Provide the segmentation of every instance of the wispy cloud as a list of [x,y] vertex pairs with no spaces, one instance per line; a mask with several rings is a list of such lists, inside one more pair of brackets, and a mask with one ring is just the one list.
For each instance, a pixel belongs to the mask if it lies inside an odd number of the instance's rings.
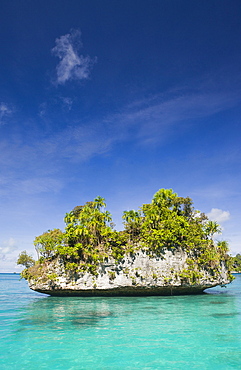
[[52,50],[53,55],[57,56],[60,60],[60,61],[56,68],[57,74],[57,84],[64,84],[70,80],[83,80],[88,78],[90,74],[90,70],[97,59],[95,58],[90,58],[88,55],[84,56],[79,54],[79,50],[82,46],[81,37],[81,32],[78,30],[72,30],[71,32],[58,38],[55,40],[56,46]]
[[12,255],[13,253],[15,258],[17,248],[15,239],[11,237],[7,240],[4,240],[0,245],[0,261],[5,261],[12,258]]
[[63,106],[64,110],[70,111],[72,109],[73,101],[71,98],[67,97],[61,97],[62,103],[63,101]]
[[13,250],[17,249],[16,245],[16,241],[12,238],[9,238],[9,240],[6,240],[1,243],[0,249],[0,253],[4,253],[6,254],[13,251]]
[[240,93],[231,93],[223,91],[219,92],[207,92],[195,90],[191,92],[183,90],[174,95],[168,96],[158,95],[147,100],[133,103],[120,113],[108,118],[109,121],[122,122],[122,130],[127,129],[131,129],[136,135],[141,143],[150,144],[161,141],[174,132],[172,129],[178,125],[178,130],[184,130],[193,126],[194,120],[210,116],[229,108],[240,102]]
[[44,118],[45,114],[46,116],[47,107],[47,103],[45,102],[43,103],[41,103],[39,107],[39,113],[38,113],[41,118]]
[[39,177],[37,178],[31,178],[21,181],[18,185],[23,192],[27,194],[31,194],[46,193],[46,192],[53,193],[57,192],[61,190],[62,185],[60,181],[50,177],[45,177],[43,178]]
[[[177,94],[155,95],[149,99],[140,101],[123,108],[119,113],[110,114],[99,120],[90,120],[83,117],[79,120],[74,120],[65,128],[53,131],[51,135],[46,136],[40,131],[34,134],[34,139],[26,143],[24,131],[22,139],[18,134],[17,140],[12,133],[8,140],[0,139],[0,163],[3,167],[6,174],[12,171],[18,171],[22,168],[24,174],[28,173],[29,182],[22,183],[23,191],[29,192],[33,181],[34,188],[45,192],[49,189],[59,188],[59,185],[51,182],[52,174],[58,172],[68,162],[83,162],[94,156],[106,154],[119,142],[132,141],[138,144],[152,145],[154,143],[160,144],[168,142],[168,138],[173,135],[179,135],[181,131],[192,130],[194,125],[198,122],[202,124],[203,120],[199,121],[199,118],[206,117],[222,111],[238,103],[240,95],[223,91],[206,93],[200,90],[192,91],[179,90]],[[69,98],[60,96],[61,108],[69,111],[73,101]],[[47,115],[45,103],[41,107],[41,115]],[[217,188],[214,192],[217,198]],[[69,118],[65,118],[67,123]]]
[[5,124],[6,122],[6,118],[10,116],[12,114],[12,110],[6,103],[2,102],[0,104],[0,125]]
[[[48,125],[48,136],[41,126],[32,132],[26,131],[26,126],[20,133],[9,129],[9,137],[0,137],[0,163],[4,177],[0,177],[0,193],[5,204],[14,204],[9,215],[11,220],[17,209],[23,214],[23,207],[26,212],[26,218],[32,229],[32,212],[37,212],[41,206],[41,199],[50,195],[54,198],[71,183],[72,170],[79,168],[81,174],[81,163],[87,161],[95,156],[108,155],[119,142],[127,142],[132,141],[134,145],[145,144],[151,146],[153,142],[159,145],[167,144],[170,136],[193,129],[193,126],[198,124],[202,125],[205,120],[198,120],[225,110],[239,102],[240,94],[223,90],[217,91],[205,91],[199,88],[193,91],[182,89],[175,92],[157,95],[141,101],[136,101],[121,109],[118,113],[107,115],[101,119],[88,119],[84,117],[70,120],[70,117],[75,117],[75,100],[58,95],[58,103],[67,125],[54,126]],[[209,217],[219,223],[229,220],[230,212],[221,210],[228,208],[234,217],[234,208],[229,203],[223,203],[223,199],[232,198],[235,189],[233,184],[218,184],[211,185],[210,179],[208,185],[199,189],[196,193],[192,190],[190,195],[200,199],[200,203],[204,204],[208,210],[217,205],[223,209],[213,208],[209,213]],[[17,258],[18,250],[11,251],[11,246],[5,243],[0,245],[0,258],[4,259],[4,267],[10,258]],[[52,105],[54,101],[40,105],[40,116],[52,122],[54,115],[50,115]],[[9,107],[2,103],[2,113],[6,113],[4,106],[11,111]],[[237,156],[226,159],[230,161],[237,160]],[[32,202],[35,198],[38,206],[34,207]],[[16,220],[25,218],[16,216]],[[25,206],[28,199],[29,207]],[[23,199],[23,205],[18,203]],[[70,109],[73,101],[73,110]],[[27,249],[24,244],[22,249]],[[32,140],[26,140],[27,136]],[[5,214],[3,220],[7,219]],[[127,209],[130,204],[126,204]]]
[[[20,266],[16,264],[18,257],[21,252],[21,251],[26,250],[28,254],[32,255],[33,249],[29,242],[26,243],[26,239],[25,239],[23,244],[12,237],[9,237],[8,239],[1,241],[0,242],[0,266],[1,272],[19,271],[19,272],[23,270],[23,266]],[[20,244],[20,248],[22,248],[23,249],[19,249],[19,245],[17,244]],[[27,248],[26,246],[27,243]]]

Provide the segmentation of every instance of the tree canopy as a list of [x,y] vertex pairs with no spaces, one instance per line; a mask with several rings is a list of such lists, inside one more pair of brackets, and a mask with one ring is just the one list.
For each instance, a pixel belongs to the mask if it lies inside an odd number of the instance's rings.
[[75,208],[64,216],[66,226],[64,231],[57,229],[50,230],[35,238],[34,242],[39,258],[46,259],[60,257],[66,261],[66,268],[88,269],[94,274],[96,265],[109,255],[119,260],[126,254],[142,248],[152,255],[161,255],[166,248],[173,250],[181,248],[192,255],[195,262],[214,268],[227,255],[228,247],[226,242],[215,243],[213,239],[214,233],[221,231],[217,222],[209,221],[206,215],[194,209],[192,199],[180,197],[170,189],[160,189],[154,196],[151,203],[142,205],[138,210],[126,210],[123,214],[124,231],[114,231],[111,214],[106,209],[105,199],[99,196],[93,200]]
[[233,271],[238,272],[240,273],[241,271],[241,256],[238,252],[238,254],[235,255],[237,256],[232,257],[231,262],[232,260],[232,269]]
[[26,268],[28,268],[34,265],[35,264],[35,260],[31,257],[33,256],[28,255],[26,251],[24,251],[20,253],[18,257],[17,264],[22,265]]

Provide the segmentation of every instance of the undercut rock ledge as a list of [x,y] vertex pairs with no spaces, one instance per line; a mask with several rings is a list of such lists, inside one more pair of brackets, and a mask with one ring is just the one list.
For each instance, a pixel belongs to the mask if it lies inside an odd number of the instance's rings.
[[50,261],[46,261],[43,265],[35,266],[29,269],[29,275],[28,280],[30,288],[35,291],[55,296],[81,296],[85,297],[96,296],[147,296],[170,295],[201,294],[205,289],[230,283],[230,278],[228,270],[224,262],[220,262],[218,269],[215,266],[215,270],[210,267],[196,267],[192,271],[187,262],[187,258],[194,257],[181,250],[170,251],[168,249],[163,252],[161,256],[149,256],[145,250],[139,250],[135,253],[126,256],[118,262],[110,257],[103,263],[98,263],[96,275],[86,272],[69,271],[65,269],[64,259],[58,258]]

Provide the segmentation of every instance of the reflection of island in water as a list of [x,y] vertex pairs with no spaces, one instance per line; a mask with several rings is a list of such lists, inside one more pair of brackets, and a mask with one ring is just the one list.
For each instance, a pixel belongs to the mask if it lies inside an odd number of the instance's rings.
[[197,319],[201,319],[207,325],[224,325],[224,320],[229,319],[238,320],[237,325],[240,325],[241,307],[239,287],[241,275],[231,284],[230,288],[214,288],[207,291],[208,294],[197,296],[157,297],[114,297],[116,298],[96,297],[85,298],[79,297],[47,297],[36,300],[27,306],[24,313],[18,323],[18,330],[34,329],[38,330],[55,329],[63,331],[90,327],[115,325],[117,321],[122,323],[133,322],[136,320],[150,320],[159,324],[167,321],[172,323],[172,327],[176,323],[178,329],[186,331],[187,323],[190,330],[194,329],[194,324]]
[[67,329],[67,327],[71,325],[90,326],[96,325],[100,320],[115,315],[110,309],[110,305],[106,302],[88,302],[86,299],[84,302],[77,298],[65,299],[67,298],[59,298],[47,297],[38,300],[28,305],[25,317],[21,319],[19,323],[22,327],[26,326],[39,327],[41,331],[42,326],[54,329]]

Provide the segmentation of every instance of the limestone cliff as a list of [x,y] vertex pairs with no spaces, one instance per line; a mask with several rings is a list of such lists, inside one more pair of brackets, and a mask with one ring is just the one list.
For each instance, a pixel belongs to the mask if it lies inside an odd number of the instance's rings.
[[57,296],[125,296],[158,295],[195,294],[200,293],[207,288],[228,284],[231,278],[224,261],[219,263],[219,267],[215,266],[215,269],[199,266],[189,262],[194,260],[193,256],[180,249],[174,252],[167,249],[159,256],[152,256],[148,254],[146,250],[139,250],[134,253],[129,254],[117,262],[116,260],[111,257],[106,258],[104,262],[98,264],[96,273],[66,270],[64,260],[59,258],[44,262],[42,265],[36,265],[28,270],[28,279],[30,288],[39,292]]

